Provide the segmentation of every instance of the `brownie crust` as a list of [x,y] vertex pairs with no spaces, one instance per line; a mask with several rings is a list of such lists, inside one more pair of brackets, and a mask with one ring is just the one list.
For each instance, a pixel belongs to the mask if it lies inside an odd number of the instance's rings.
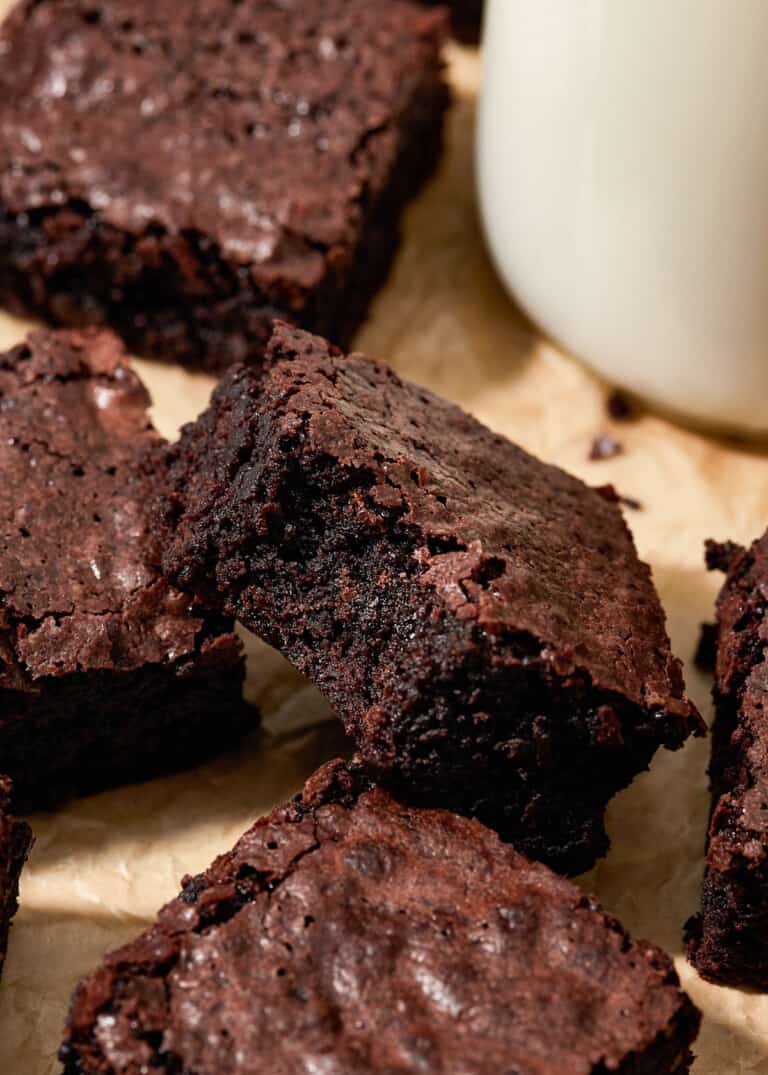
[[[447,5],[450,9],[454,36],[464,44],[477,44],[480,39],[484,2],[484,0],[448,0]],[[434,5],[439,4],[445,4],[445,0],[422,0],[423,2]]]
[[445,32],[444,14],[408,0],[306,0],[301,4],[254,0],[197,0],[185,5],[173,0],[21,0],[0,31],[0,302],[61,326],[110,325],[139,353],[217,370],[236,360],[257,361],[276,315],[345,342],[358,326],[397,249],[399,212],[434,169],[442,142],[442,120],[448,101],[440,54]]
[[633,942],[615,919],[571,884],[521,856],[480,824],[445,812],[403,807],[381,789],[359,790],[353,773],[336,761],[316,773],[299,799],[262,819],[203,875],[185,879],[180,897],[162,909],[154,926],[130,945],[107,956],[100,969],[77,988],[60,1057],[67,1075],[166,1075],[171,1072],[290,1075],[301,1069],[359,1073],[440,1071],[445,1075],[492,1075],[513,1071],[526,1075],[602,1075],[609,1071],[646,1075],[687,1072],[700,1016],[680,987],[671,960],[650,942]]
[[177,768],[235,742],[258,715],[242,702],[243,658],[230,621],[169,586],[159,570],[147,505],[155,494],[155,464],[163,443],[148,418],[149,398],[113,335],[88,331],[35,334],[0,358],[0,649],[0,761],[14,783],[15,802],[23,811],[51,805],[65,796]]
[[768,591],[768,532],[747,549],[731,544],[708,543],[708,566],[727,572],[717,603],[717,629],[714,697],[716,710],[710,771],[712,808],[700,915],[688,924],[688,951],[694,967],[709,980],[729,985],[768,990],[768,719],[765,712],[768,705],[768,617],[765,610]]
[[7,952],[9,931],[12,919],[18,908],[19,878],[33,841],[31,830],[27,824],[12,817],[8,812],[11,789],[11,784],[7,777],[0,776],[0,977],[2,973]]
[[270,343],[265,377],[243,367],[230,372],[214,395],[210,408],[168,453],[161,509],[165,572],[174,584],[220,606],[281,650],[330,697],[372,775],[412,801],[477,816],[526,852],[566,872],[582,872],[608,847],[603,818],[606,801],[645,767],[660,744],[676,749],[702,722],[684,695],[680,665],[670,654],[662,609],[615,501],[557,469],[544,465],[445,401],[401,380],[385,366],[359,355],[345,357],[319,338],[279,324]]

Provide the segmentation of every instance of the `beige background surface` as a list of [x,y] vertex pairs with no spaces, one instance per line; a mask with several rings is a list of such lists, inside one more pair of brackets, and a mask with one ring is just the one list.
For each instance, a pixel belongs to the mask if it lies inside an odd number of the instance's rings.
[[[500,289],[484,252],[474,209],[471,148],[477,63],[471,52],[452,53],[452,75],[459,95],[450,120],[448,152],[439,176],[408,213],[402,250],[392,278],[359,339],[360,348],[391,361],[401,373],[446,395],[542,457],[566,467],[594,484],[611,482],[644,505],[628,515],[642,555],[651,562],[668,613],[675,650],[689,663],[701,619],[709,618],[717,580],[702,569],[702,541],[709,536],[749,541],[768,524],[768,453],[688,432],[646,414],[618,427],[605,417],[606,387],[539,337]],[[181,874],[199,870],[234,841],[255,817],[294,791],[318,763],[344,747],[324,702],[272,650],[249,640],[249,691],[262,705],[267,727],[239,752],[187,774],[74,802],[52,815],[32,818],[38,841],[22,883],[22,903],[0,992],[0,1075],[46,1075],[58,1071],[55,1056],[69,996],[78,977],[93,968],[104,950],[132,937],[177,890]],[[698,741],[676,755],[666,755],[611,806],[609,823],[614,845],[608,857],[583,881],[638,935],[650,937],[674,953],[682,979],[705,1014],[694,1075],[768,1074],[768,999],[710,986],[700,981],[681,957],[682,923],[697,907],[707,806],[705,770],[709,746]],[[169,436],[204,406],[212,381],[141,361],[139,367],[154,396],[156,423]],[[588,462],[591,439],[602,430],[614,430],[625,444],[625,454],[610,461]],[[709,683],[688,666],[689,688],[708,716]],[[0,346],[5,347],[22,337],[24,325],[0,314]]]

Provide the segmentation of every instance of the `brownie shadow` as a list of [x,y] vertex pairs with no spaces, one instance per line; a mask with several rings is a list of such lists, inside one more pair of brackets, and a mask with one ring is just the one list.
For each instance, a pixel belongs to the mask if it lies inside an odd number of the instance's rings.
[[[607,824],[612,843],[609,855],[579,882],[591,890],[615,913],[632,933],[653,940],[671,953],[681,954],[684,921],[698,909],[709,804],[707,769],[709,758],[709,739],[692,739],[678,752],[659,750],[648,772],[641,774],[630,787],[616,797],[609,806]],[[711,678],[692,664],[702,620],[711,619],[717,582],[702,567],[701,571],[664,568],[654,570],[654,578],[667,614],[673,650],[684,662],[688,691],[707,722],[711,722]]]
[[[31,863],[36,872],[66,866],[74,857],[115,856],[178,839],[180,833],[225,831],[230,843],[222,842],[218,850],[224,851],[252,823],[279,802],[300,789],[308,775],[332,757],[352,755],[352,748],[326,700],[278,653],[255,638],[244,634],[247,660],[246,696],[260,707],[264,721],[260,729],[245,738],[237,748],[213,758],[206,764],[142,783],[129,785],[64,803],[57,810],[30,816],[36,840]],[[198,863],[193,859],[188,863],[181,863],[176,883],[183,873],[207,866],[207,860]]]

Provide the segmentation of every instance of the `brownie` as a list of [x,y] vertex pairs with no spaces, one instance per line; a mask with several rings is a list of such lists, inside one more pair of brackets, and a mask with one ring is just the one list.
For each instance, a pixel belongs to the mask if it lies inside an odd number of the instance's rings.
[[402,806],[381,789],[364,791],[343,764],[335,761],[313,775],[300,798],[262,819],[204,874],[184,880],[182,894],[161,911],[154,926],[129,945],[107,956],[98,971],[77,987],[61,1054],[66,1075],[164,1075],[168,1073],[293,1075],[297,1072],[475,1075],[607,1075],[661,1075],[688,1071],[700,1016],[680,987],[671,960],[652,943],[632,941],[617,921],[571,883],[530,862],[478,823],[449,813]]
[[15,801],[23,811],[49,805],[66,796],[184,766],[235,742],[255,721],[255,712],[242,702],[243,658],[229,619],[170,587],[160,573],[147,506],[155,494],[156,457],[163,443],[148,419],[149,396],[124,359],[121,346],[112,335],[86,329],[81,332],[37,333],[0,357],[0,766],[14,781]]
[[0,776],[0,974],[1,976],[7,952],[10,925],[18,907],[19,878],[32,843],[31,830],[27,824],[13,818],[8,812],[11,789],[11,784],[7,777]]
[[716,713],[713,731],[710,773],[713,810],[710,822],[701,915],[688,924],[689,957],[699,972],[711,981],[768,990],[768,715],[768,610],[768,532],[747,550],[731,544],[708,544],[709,567],[726,571],[726,578],[717,601],[716,652],[714,696]]
[[399,378],[387,367],[357,354],[346,358],[323,340],[283,324],[275,326],[263,379],[251,366],[229,370],[206,412],[169,451],[160,522],[164,569],[173,583],[220,607],[284,652],[329,697],[356,742],[367,771],[411,801],[477,816],[528,853],[570,873],[587,869],[608,846],[603,819],[606,801],[646,766],[660,744],[676,749],[702,722],[684,695],[681,667],[670,653],[663,614],[647,567],[640,561],[614,498],[540,462],[447,402]]
[[421,0],[430,4],[447,4],[451,12],[454,35],[461,41],[467,44],[477,44],[480,38],[484,0]]
[[218,370],[237,359],[257,362],[275,315],[346,342],[359,325],[397,247],[399,212],[434,169],[442,142],[442,118],[449,100],[440,57],[446,22],[443,10],[430,11],[413,0],[188,0],[21,0],[0,31],[0,303],[63,326],[110,325],[139,353]]

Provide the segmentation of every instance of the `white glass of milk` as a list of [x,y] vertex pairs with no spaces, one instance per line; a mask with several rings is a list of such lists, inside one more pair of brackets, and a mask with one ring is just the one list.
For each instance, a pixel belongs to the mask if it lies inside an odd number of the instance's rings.
[[479,118],[479,184],[484,223],[496,264],[521,305],[544,330],[611,380],[668,409],[703,423],[755,433],[768,431],[768,0],[488,0],[484,36],[484,79]]

